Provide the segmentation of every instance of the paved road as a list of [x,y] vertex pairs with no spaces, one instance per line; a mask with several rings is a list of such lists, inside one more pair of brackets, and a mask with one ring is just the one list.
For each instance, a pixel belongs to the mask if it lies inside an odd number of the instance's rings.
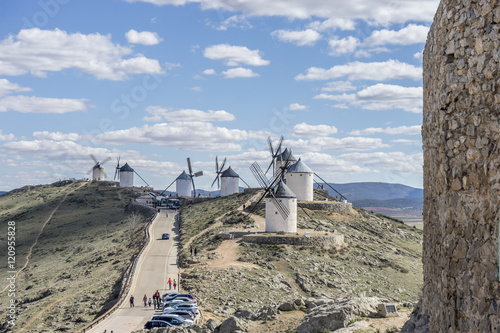
[[[143,253],[143,256],[139,259],[137,268],[134,275],[132,285],[129,294],[121,305],[112,315],[88,332],[97,333],[101,333],[105,331],[116,333],[128,333],[143,328],[146,321],[150,320],[155,313],[153,306],[145,308],[142,300],[145,293],[150,299],[157,289],[162,294],[169,291],[167,282],[169,278],[178,280],[178,270],[176,262],[177,258],[178,234],[178,225],[175,221],[175,211],[171,210],[162,209],[150,227],[151,241]],[[161,236],[163,232],[168,232],[172,235],[170,240],[162,240]],[[135,307],[131,308],[129,302],[130,295],[133,295],[135,299]]]

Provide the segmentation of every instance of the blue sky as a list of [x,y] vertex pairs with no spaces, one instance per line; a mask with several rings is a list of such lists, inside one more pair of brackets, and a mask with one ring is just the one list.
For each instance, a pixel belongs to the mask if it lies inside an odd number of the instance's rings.
[[[276,142],[282,134],[287,147],[323,178],[334,183],[380,181],[422,187],[422,156],[420,130],[422,109],[422,52],[428,31],[438,4],[436,0],[413,1],[267,0],[112,0],[108,1],[58,0],[23,1],[7,0],[0,3],[0,162],[2,166],[1,191],[26,185],[48,183],[61,179],[90,177],[86,173],[93,165],[89,153],[100,159],[113,158],[104,166],[109,180],[113,178],[117,157],[128,163],[155,188],[165,187],[186,167],[186,157],[191,157],[195,171],[203,170],[205,175],[196,179],[197,187],[209,190],[214,177],[214,157],[224,158],[251,185],[258,186],[248,168],[255,160],[265,168],[271,159],[266,143],[268,135]],[[143,183],[136,177],[136,186]]]

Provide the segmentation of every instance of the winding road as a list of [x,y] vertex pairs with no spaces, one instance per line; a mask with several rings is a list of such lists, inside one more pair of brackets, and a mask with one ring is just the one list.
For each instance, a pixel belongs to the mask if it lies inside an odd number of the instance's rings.
[[[144,295],[152,299],[153,294],[158,290],[161,295],[169,291],[169,287],[167,282],[169,278],[177,280],[179,272],[177,265],[177,252],[179,232],[178,225],[175,221],[176,212],[174,210],[162,209],[152,223],[149,230],[152,239],[139,259],[136,268],[129,293],[122,304],[107,318],[87,332],[98,333],[108,332],[119,333],[128,333],[143,328],[145,323],[156,313],[160,313],[160,310],[155,311],[153,306],[145,308],[142,300]],[[166,232],[170,233],[171,237],[170,240],[162,240],[161,235]],[[129,299],[132,294],[135,299],[135,307],[130,307]]]

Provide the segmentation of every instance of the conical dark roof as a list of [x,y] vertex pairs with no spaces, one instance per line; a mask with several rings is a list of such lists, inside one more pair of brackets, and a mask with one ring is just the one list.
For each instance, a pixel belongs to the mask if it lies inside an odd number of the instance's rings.
[[128,164],[127,162],[125,165],[124,165],[120,168],[120,172],[134,172],[134,171]]
[[221,173],[221,177],[230,177],[239,178],[239,175],[229,166],[225,171]]
[[289,167],[287,173],[313,173],[313,172],[305,163],[301,161],[301,158],[299,158],[299,160],[294,164]]
[[287,147],[281,154],[277,155],[276,159],[277,161],[281,161],[284,163],[287,161],[294,162],[298,160],[292,155],[291,150],[290,151]]
[[[296,196],[290,188],[282,181],[280,181],[273,190],[272,190],[275,197],[278,198],[296,198]],[[271,194],[269,194],[265,197],[271,197]]]
[[182,180],[191,180],[191,177],[184,171],[175,179],[177,180],[181,179]]

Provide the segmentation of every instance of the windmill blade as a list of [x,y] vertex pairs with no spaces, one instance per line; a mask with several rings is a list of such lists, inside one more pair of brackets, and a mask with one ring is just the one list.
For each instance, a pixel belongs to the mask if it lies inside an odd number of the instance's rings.
[[193,197],[196,197],[196,190],[194,181],[194,177],[191,177],[192,184],[193,188]]
[[321,180],[329,187],[338,194],[340,195],[340,199],[343,200],[347,200],[347,198],[346,198],[339,192],[335,189],[327,182],[317,174],[315,173],[313,174],[316,176]]
[[262,170],[258,164],[256,163],[258,162],[254,162],[250,167],[250,169],[254,175],[260,185],[267,190],[269,187],[270,189],[270,183],[262,171]]
[[190,158],[188,156],[187,160],[189,175],[192,176],[193,174],[191,164]]
[[283,205],[283,203],[279,201],[278,200],[270,190],[271,198],[271,200],[278,211],[283,218],[284,219],[288,218],[288,217],[290,213],[289,209]]
[[96,159],[95,155],[93,155],[92,153],[90,154],[89,155],[94,162],[94,163],[99,164],[98,160]]
[[284,140],[284,138],[281,134],[280,139],[280,140],[277,147],[276,152],[276,156],[280,154],[281,152],[281,147]]
[[240,177],[238,178],[246,185],[247,185],[248,188],[250,188],[250,185],[246,182]]
[[224,158],[222,165],[219,170],[219,172],[223,172],[222,171],[224,168],[226,162],[226,158]]
[[117,165],[115,169],[114,181],[115,179],[116,181],[117,175],[119,180],[119,173],[120,169],[119,165],[120,157],[118,157],[117,160]]
[[218,162],[218,158],[216,155],[215,164],[216,162],[215,167],[215,172],[218,173],[219,171]]
[[269,189],[266,189],[263,194],[248,213],[247,216],[251,215],[254,211],[258,205],[269,191]]
[[219,182],[219,173],[217,173],[215,178],[211,185],[212,188],[215,183],[217,180],[218,185],[218,189],[220,187]]
[[271,162],[266,170],[265,174],[267,174],[272,165],[274,171],[274,169],[275,159],[277,155],[274,150],[272,144],[271,137],[268,137],[267,140],[268,140],[268,144],[269,148],[268,148],[271,154]]
[[203,171],[199,171],[193,174],[195,175],[192,176],[196,177],[203,176]]
[[101,166],[111,160],[111,157],[108,157],[100,163]]
[[174,183],[177,179],[173,179],[175,180],[173,181],[161,192],[160,196],[164,194],[164,192],[166,192],[168,188],[170,188]]
[[149,187],[151,186],[137,173],[134,169],[134,173]]

